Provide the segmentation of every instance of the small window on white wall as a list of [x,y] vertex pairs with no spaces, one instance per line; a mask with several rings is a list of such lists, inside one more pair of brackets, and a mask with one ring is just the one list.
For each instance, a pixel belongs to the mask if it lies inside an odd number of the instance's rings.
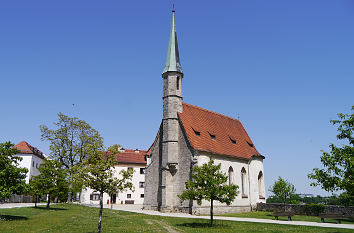
[[140,188],[144,188],[145,184],[144,182],[139,182],[139,186]]
[[93,192],[90,196],[90,200],[94,200],[95,201],[99,200],[99,193],[95,192]]

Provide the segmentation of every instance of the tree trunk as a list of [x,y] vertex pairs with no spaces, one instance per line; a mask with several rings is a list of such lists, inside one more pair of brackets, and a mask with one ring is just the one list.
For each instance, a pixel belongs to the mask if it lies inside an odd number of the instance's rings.
[[51,197],[49,193],[47,197],[48,199],[46,208],[49,209],[50,207],[50,199]]
[[99,218],[98,229],[98,233],[101,233],[101,224],[102,220],[103,204],[103,192],[100,192],[100,205]]
[[37,204],[38,198],[36,194],[35,199],[35,208],[37,208]]
[[69,185],[69,189],[67,202],[70,203],[72,202],[72,189],[73,185],[71,179],[71,175],[70,173],[69,183],[70,181]]
[[210,214],[211,226],[213,226],[213,199],[211,199]]
[[111,211],[110,215],[112,218],[112,210],[113,206],[112,201],[112,194],[110,200],[111,207]]

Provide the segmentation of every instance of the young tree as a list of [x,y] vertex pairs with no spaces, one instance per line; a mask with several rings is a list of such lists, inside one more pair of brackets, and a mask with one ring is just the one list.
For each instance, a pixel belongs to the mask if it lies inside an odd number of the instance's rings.
[[26,186],[25,181],[26,175],[28,170],[26,168],[22,168],[18,167],[19,163],[22,159],[21,157],[13,156],[19,152],[18,150],[13,148],[14,145],[10,142],[6,142],[4,143],[0,143],[0,199],[9,198],[13,194],[20,194],[25,190]]
[[286,203],[286,201],[291,199],[291,197],[295,194],[296,190],[293,184],[283,179],[279,176],[277,181],[270,187],[269,191],[273,193],[275,196],[283,201],[283,203]]
[[186,182],[186,190],[182,194],[178,196],[182,202],[185,200],[196,200],[198,205],[202,205],[202,200],[210,201],[210,221],[211,227],[213,224],[213,202],[216,201],[230,205],[233,200],[234,200],[238,193],[238,186],[233,184],[226,184],[228,180],[228,176],[220,171],[221,164],[214,165],[214,159],[209,159],[211,160],[207,163],[200,166],[194,166],[192,170],[191,180]]
[[[325,190],[331,192],[341,190],[345,192],[341,196],[347,199],[347,205],[354,205],[354,140],[353,136],[354,120],[354,113],[348,114],[338,113],[338,120],[329,121],[334,125],[338,125],[338,130],[337,139],[347,141],[347,145],[344,144],[340,147],[335,146],[333,143],[329,146],[331,149],[330,153],[322,151],[321,161],[325,169],[314,168],[312,173],[308,174],[308,178],[315,180],[311,185],[316,186],[320,185]],[[354,104],[351,110],[354,111]]]
[[53,199],[62,197],[63,195],[67,195],[68,191],[68,186],[66,178],[66,172],[62,169],[62,165],[58,161],[52,160],[47,160],[38,167],[40,174],[31,178],[30,183],[30,192],[38,196],[46,194],[47,196],[47,209],[51,208],[50,207],[50,201]]
[[42,190],[37,188],[34,183],[30,180],[30,181],[27,187],[26,193],[27,195],[31,195],[33,198],[34,196],[35,208],[37,207],[38,200],[39,201],[41,196],[43,195],[43,191]]
[[46,140],[50,142],[50,153],[53,158],[61,163],[66,169],[68,173],[69,187],[68,202],[72,202],[73,174],[73,168],[84,161],[88,156],[94,153],[93,151],[97,149],[103,150],[103,140],[99,133],[86,122],[75,117],[73,118],[67,116],[59,112],[58,117],[58,122],[54,123],[57,129],[50,129],[46,126],[42,125],[40,127],[42,135],[42,140]]
[[115,146],[109,148],[107,152],[97,151],[86,159],[82,166],[78,167],[78,171],[74,178],[80,180],[84,186],[92,189],[99,192],[100,208],[99,212],[98,233],[101,233],[101,229],[103,206],[103,196],[104,192],[109,193],[113,191],[111,190],[123,191],[128,189],[133,190],[133,184],[129,181],[131,181],[133,175],[133,171],[129,169],[127,171],[123,170],[120,173],[120,178],[115,177],[115,165],[117,165]]

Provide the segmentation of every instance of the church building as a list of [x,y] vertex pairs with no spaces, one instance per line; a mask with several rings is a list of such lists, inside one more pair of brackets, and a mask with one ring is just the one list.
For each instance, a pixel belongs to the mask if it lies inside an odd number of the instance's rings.
[[172,21],[166,63],[162,74],[163,82],[163,118],[155,140],[147,153],[147,164],[145,176],[144,209],[151,209],[169,212],[185,212],[193,214],[209,214],[209,202],[204,202],[199,207],[195,201],[185,201],[181,203],[177,195],[181,194],[185,189],[185,182],[190,179],[193,166],[207,163],[211,158],[215,160],[215,164],[221,163],[221,170],[229,176],[229,182],[239,186],[239,194],[230,206],[216,202],[214,206],[214,213],[220,213],[249,211],[259,202],[265,202],[264,170],[263,163],[264,156],[259,153],[240,121],[236,119],[189,104],[182,102],[182,81],[184,74],[180,62],[175,22],[175,11],[172,10]]

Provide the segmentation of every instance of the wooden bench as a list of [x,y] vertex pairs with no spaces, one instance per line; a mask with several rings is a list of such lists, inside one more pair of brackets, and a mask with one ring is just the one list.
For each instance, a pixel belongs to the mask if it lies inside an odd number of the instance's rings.
[[291,221],[292,221],[292,216],[295,214],[291,212],[274,212],[273,215],[275,218],[275,220],[279,220],[278,217],[280,216],[284,216],[288,217],[288,220]]
[[342,219],[346,218],[345,217],[344,215],[336,214],[320,214],[319,217],[321,218],[321,222],[323,223],[325,222],[325,218],[327,218],[336,219],[338,224],[340,224]]

